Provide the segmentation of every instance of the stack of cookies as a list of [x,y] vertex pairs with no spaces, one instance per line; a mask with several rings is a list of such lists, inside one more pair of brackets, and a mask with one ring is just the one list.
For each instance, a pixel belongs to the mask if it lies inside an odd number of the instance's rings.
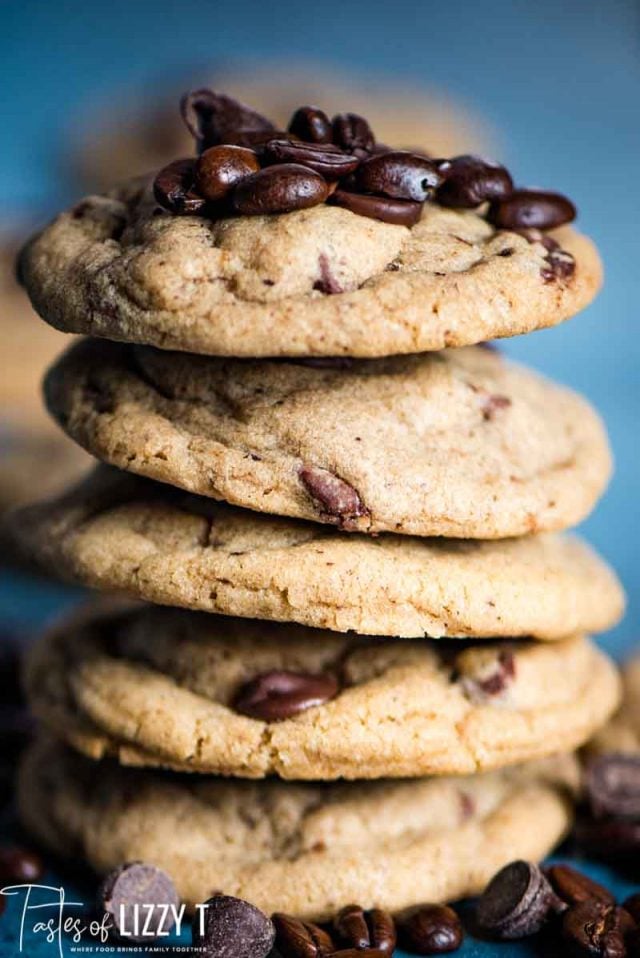
[[589,514],[611,472],[607,440],[598,416],[582,398],[509,361],[482,342],[553,325],[586,307],[600,285],[600,261],[590,241],[567,226],[576,211],[563,195],[516,188],[506,168],[473,156],[439,160],[378,145],[364,117],[298,109],[286,132],[230,98],[201,89],[185,97],[181,107],[199,156],[175,161],[157,175],[81,201],[31,241],[20,258],[21,277],[43,319],[68,332],[90,334],[59,359],[44,384],[49,411],[68,434],[104,464],[59,500],[24,509],[13,517],[12,534],[29,558],[73,581],[128,598],[105,599],[46,635],[33,652],[26,677],[30,701],[47,732],[24,763],[20,801],[24,822],[52,850],[86,860],[100,873],[136,858],[166,869],[191,908],[218,889],[264,908],[318,920],[351,901],[396,911],[419,901],[453,899],[477,892],[507,860],[542,858],[567,832],[578,774],[574,752],[605,724],[620,701],[617,670],[588,636],[615,624],[624,602],[616,576],[583,541],[562,531]]

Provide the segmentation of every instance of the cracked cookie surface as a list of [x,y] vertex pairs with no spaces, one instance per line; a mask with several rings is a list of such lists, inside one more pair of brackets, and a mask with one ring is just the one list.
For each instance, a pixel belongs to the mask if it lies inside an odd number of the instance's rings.
[[490,539],[570,526],[584,518],[607,482],[611,464],[605,432],[597,415],[583,399],[486,349],[473,348],[371,361],[341,361],[334,365],[216,359],[88,340],[73,347],[48,373],[46,391],[49,408],[66,431],[92,454],[116,466],[198,493],[262,512],[327,522],[349,530]]
[[[511,642],[469,644],[348,637],[302,627],[149,607],[118,614],[93,609],[47,633],[32,651],[27,670],[27,689],[32,710],[55,734],[94,759],[114,754],[123,764],[158,766],[251,778],[271,775],[300,780],[366,779],[451,774],[469,774],[572,750],[583,744],[611,715],[619,700],[619,682],[615,666],[585,638],[577,637],[557,643]],[[338,695],[278,722],[240,714],[233,705],[238,691],[257,676],[283,669],[305,676],[328,674],[337,678]]]
[[272,781],[256,783],[177,776],[119,767],[105,762],[97,775],[95,764],[46,741],[40,741],[28,754],[20,772],[18,805],[24,824],[43,844],[61,856],[85,861],[101,875],[125,861],[142,860],[167,870],[190,910],[216,890],[249,900],[268,913],[282,911],[305,918],[325,919],[351,901],[396,911],[422,901],[456,900],[480,892],[492,875],[515,856],[534,861],[543,858],[568,832],[572,816],[567,794],[577,786],[578,772],[574,757],[566,756],[479,776],[360,784],[307,785]]
[[248,512],[103,466],[61,499],[16,511],[7,533],[28,560],[79,583],[160,604],[247,617],[289,621],[344,632],[407,637],[530,637],[552,639],[604,630],[619,620],[625,599],[614,573],[585,543],[573,536],[549,533],[498,541],[430,539],[385,534],[375,537],[338,531],[329,526]]
[[524,333],[558,323],[580,311],[593,299],[601,282],[601,263],[590,240],[568,227],[554,231],[553,238],[576,259],[574,275],[549,281],[545,246],[512,232],[497,230],[478,214],[426,204],[421,221],[410,229],[359,216],[344,209],[323,205],[286,214],[210,221],[192,216],[172,216],[158,211],[147,181],[135,180],[105,196],[89,197],[62,215],[29,243],[21,256],[21,277],[38,312],[51,324],[66,331],[196,353],[223,356],[380,356],[436,350]]

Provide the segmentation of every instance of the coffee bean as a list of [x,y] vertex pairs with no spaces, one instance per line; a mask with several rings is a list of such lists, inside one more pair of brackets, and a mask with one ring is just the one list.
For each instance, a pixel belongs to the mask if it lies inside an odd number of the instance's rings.
[[201,935],[199,920],[193,923],[193,944],[204,958],[266,958],[274,945],[275,935],[275,927],[271,920],[256,907],[244,900],[224,895],[218,895],[205,902],[203,931]]
[[301,140],[307,143],[316,143],[327,144],[332,142],[333,136],[332,124],[328,117],[320,108],[313,106],[302,106],[294,113],[288,127],[289,132],[296,136]]
[[266,143],[264,153],[265,161],[269,163],[295,163],[309,168],[320,174],[327,179],[336,180],[352,172],[356,169],[360,161],[357,157],[345,153],[338,147],[331,144],[303,143],[280,139],[274,139]]
[[567,905],[573,905],[579,902],[590,900],[595,900],[614,905],[615,899],[609,890],[573,867],[565,864],[556,864],[545,869],[545,873],[556,895]]
[[333,698],[339,692],[338,680],[332,674],[308,674],[284,670],[280,671],[275,670],[258,675],[239,689],[233,700],[233,707],[235,711],[253,718],[269,722],[284,720],[310,708],[323,704]]
[[283,213],[315,206],[325,201],[329,193],[327,184],[323,177],[309,168],[295,164],[283,164],[266,168],[241,181],[233,192],[232,200],[235,211],[243,215],[257,215]]
[[599,958],[625,958],[627,953],[625,939],[635,929],[635,924],[629,914],[622,908],[596,900],[587,900],[575,904],[565,912],[562,923],[562,936],[572,947],[575,954],[587,956],[599,956]]
[[153,191],[156,201],[164,208],[175,214],[182,215],[196,214],[202,211],[206,204],[205,199],[194,190],[195,176],[195,167],[196,161],[192,159],[183,159],[172,162],[156,175],[153,185]]
[[314,924],[280,913],[276,913],[271,917],[276,931],[276,947],[282,958],[324,958],[334,953],[335,947],[331,937],[325,930]]
[[420,203],[430,198],[443,179],[432,161],[419,155],[403,151],[391,151],[365,159],[358,169],[355,178],[358,188],[364,192],[378,194],[397,199],[412,200]]
[[421,203],[405,200],[393,199],[386,197],[360,194],[340,189],[336,189],[327,202],[347,209],[356,214],[383,221],[388,223],[410,227],[416,224],[420,219],[423,207]]
[[39,855],[27,849],[18,846],[0,847],[0,886],[15,884],[30,884],[37,883],[42,877],[44,873],[44,864]]
[[478,900],[476,913],[479,926],[486,932],[499,939],[516,939],[535,934],[542,928],[553,907],[555,897],[551,886],[538,866],[521,860],[512,862],[499,871],[493,878]]
[[256,154],[251,150],[242,147],[230,145],[212,147],[204,151],[199,157],[195,167],[195,187],[198,193],[207,200],[214,202],[222,200],[240,180],[258,171],[260,167]]
[[580,816],[576,822],[574,834],[577,845],[587,854],[611,863],[625,867],[631,866],[637,873],[637,863],[640,857],[640,821],[611,817],[594,819],[590,816]]
[[443,904],[424,904],[408,910],[396,918],[399,940],[401,947],[412,953],[420,955],[435,955],[448,953],[456,950],[461,946],[464,935],[461,921],[453,909]]
[[275,130],[274,125],[265,117],[236,100],[223,94],[219,94],[207,89],[200,89],[186,93],[181,99],[180,107],[183,120],[196,140],[199,152],[213,146],[237,141],[229,138],[232,134],[256,133]]
[[262,131],[236,131],[227,135],[226,139],[228,144],[240,146],[251,149],[255,152],[258,157],[262,158],[266,144],[275,138],[279,138],[286,139],[289,135],[284,131],[273,129]]
[[576,209],[569,199],[558,193],[536,190],[517,189],[506,199],[491,204],[488,214],[488,220],[500,229],[513,230],[532,228],[543,230],[552,229],[573,221],[576,215]]
[[501,165],[490,160],[474,155],[461,155],[450,160],[438,162],[437,167],[444,181],[438,190],[437,200],[441,205],[453,208],[474,208],[486,201],[498,201],[506,199],[513,192],[513,183],[509,172]]
[[640,820],[640,755],[611,754],[597,757],[589,763],[585,776],[585,785],[588,801],[594,816],[613,816]]
[[[149,941],[170,931],[174,923],[173,915],[164,908],[155,908],[149,911],[148,907],[157,905],[179,907],[180,900],[171,879],[162,869],[137,861],[124,864],[107,876],[100,889],[100,902],[105,912],[110,915],[113,923],[112,927],[117,936],[132,941]],[[143,926],[145,918],[149,918],[145,935]],[[140,924],[136,929],[136,915]]]
[[343,528],[352,528],[356,523],[357,519],[368,514],[367,510],[357,490],[344,480],[323,468],[309,464],[304,464],[299,471],[300,480],[310,495],[319,507],[323,518]]
[[358,150],[368,152],[374,147],[375,138],[367,120],[358,114],[350,113],[342,113],[335,116],[332,121],[334,142],[348,152]]
[[334,920],[334,928],[337,935],[346,947],[358,949],[373,949],[385,955],[391,955],[395,949],[396,941],[396,931],[394,921],[389,913],[381,909],[376,908],[365,910],[357,905],[349,905],[340,910]]

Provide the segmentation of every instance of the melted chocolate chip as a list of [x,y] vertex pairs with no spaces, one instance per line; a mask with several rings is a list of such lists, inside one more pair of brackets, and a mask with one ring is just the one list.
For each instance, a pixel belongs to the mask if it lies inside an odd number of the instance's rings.
[[360,950],[373,949],[384,955],[392,955],[395,948],[396,942],[396,931],[394,922],[390,914],[382,909],[374,908],[370,910],[365,910],[358,905],[349,905],[340,910],[334,920],[334,929],[341,942],[347,947]]
[[302,106],[294,113],[288,127],[289,132],[296,136],[301,140],[307,143],[314,143],[327,144],[332,142],[333,136],[333,130],[331,122],[328,117],[320,108],[313,106]]
[[[178,908],[179,898],[170,877],[160,868],[141,862],[132,862],[123,865],[108,876],[101,887],[100,897],[105,912],[111,916],[113,929],[118,936],[126,931],[126,938],[131,941],[148,942],[153,938],[168,933],[173,926],[174,918],[170,910],[166,908],[154,908],[147,914],[148,906],[160,905]],[[140,912],[146,906],[144,913],[147,920],[144,928],[140,927],[140,934],[136,934],[134,922],[136,912]]]
[[348,152],[360,151],[369,152],[374,146],[375,138],[367,120],[358,114],[350,113],[342,113],[335,116],[332,121],[334,142]]
[[317,925],[280,913],[276,913],[271,917],[276,931],[275,946],[282,958],[324,958],[335,953],[335,946],[330,935]]
[[542,230],[552,229],[573,221],[576,215],[576,209],[569,199],[558,193],[546,191],[518,189],[505,199],[491,204],[488,214],[488,220],[498,228],[515,231],[532,228]]
[[499,939],[515,939],[525,937],[536,933],[543,927],[553,908],[555,896],[550,884],[537,865],[523,861],[515,861],[501,869],[493,878],[478,900],[476,913],[479,926],[484,931]]
[[309,674],[283,670],[269,672],[258,675],[239,689],[233,701],[234,710],[247,716],[269,722],[284,720],[310,708],[323,704],[333,698],[339,691],[338,679],[332,674]]
[[357,187],[365,193],[379,194],[396,199],[411,200],[421,203],[430,198],[435,190],[442,182],[442,178],[434,162],[420,155],[404,151],[391,151],[365,159],[358,169],[355,178]]
[[500,201],[506,199],[513,191],[513,183],[510,174],[502,165],[475,155],[463,155],[440,163],[439,169],[444,178],[442,186],[438,189],[437,200],[441,205],[454,208],[474,208],[487,201]]
[[588,799],[592,812],[596,817],[611,816],[640,820],[640,755],[611,754],[601,756],[591,761],[586,771],[585,784]]
[[193,924],[193,945],[197,949],[196,953],[206,958],[266,958],[273,946],[275,937],[275,928],[270,919],[256,907],[244,900],[224,895],[216,895],[205,902],[203,934],[198,921]]
[[223,94],[216,93],[208,89],[199,89],[185,94],[181,99],[180,108],[185,123],[196,140],[199,152],[216,145],[235,142],[232,135],[269,132],[275,130],[274,125],[265,117],[236,100]]
[[453,909],[443,904],[424,904],[408,910],[396,918],[400,946],[413,954],[422,955],[435,955],[448,953],[456,950],[461,946],[464,935],[461,920]]
[[206,205],[206,201],[195,189],[195,169],[196,161],[192,159],[184,159],[174,161],[164,168],[156,175],[153,185],[153,191],[156,201],[164,208],[177,215],[192,215],[202,212]]
[[272,139],[265,144],[264,156],[266,162],[277,163],[295,163],[309,168],[320,174],[327,179],[336,180],[354,171],[360,162],[358,158],[344,152],[338,147],[331,144],[307,143],[297,143],[293,141],[284,139]]
[[260,166],[255,152],[246,148],[232,145],[210,147],[200,155],[195,168],[195,187],[198,193],[208,201],[216,202],[224,199],[236,184],[259,170]]
[[355,527],[358,518],[369,514],[357,491],[349,483],[327,470],[317,466],[306,464],[300,468],[299,475],[301,481],[311,496],[320,507],[323,518],[332,523],[346,529]]
[[241,181],[234,190],[232,196],[233,209],[241,215],[258,215],[284,213],[307,208],[317,205],[325,201],[329,192],[325,179],[309,168],[296,164],[284,164],[265,168]]
[[422,211],[422,203],[408,200],[394,199],[388,197],[360,194],[337,188],[334,193],[328,198],[327,202],[347,209],[356,214],[383,221],[388,223],[410,227],[414,225],[419,221]]

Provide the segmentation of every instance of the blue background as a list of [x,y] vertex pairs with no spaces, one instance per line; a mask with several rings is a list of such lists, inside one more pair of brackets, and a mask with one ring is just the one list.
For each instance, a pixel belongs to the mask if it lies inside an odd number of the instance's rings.
[[[566,192],[580,207],[579,225],[596,238],[606,263],[606,287],[594,305],[579,317],[557,329],[506,342],[506,351],[586,393],[602,412],[609,426],[618,469],[607,497],[585,525],[585,533],[616,566],[630,595],[627,619],[605,642],[619,654],[631,647],[640,635],[640,569],[636,559],[639,521],[636,486],[639,461],[637,301],[640,297],[640,121],[640,6],[633,0],[473,0],[467,2],[404,0],[305,3],[300,0],[246,0],[242,3],[147,0],[6,2],[0,2],[0,110],[3,134],[0,155],[0,227],[16,217],[41,218],[76,196],[79,189],[59,161],[78,115],[86,115],[87,104],[113,96],[124,105],[130,89],[137,91],[155,78],[203,65],[202,80],[208,79],[212,63],[235,58],[271,58],[286,77],[287,64],[308,57],[356,70],[374,70],[446,90],[483,117],[499,133],[500,155],[521,183],[540,184]],[[54,587],[37,587],[20,576],[5,574],[0,585],[0,619],[31,627],[73,596]],[[500,948],[501,955],[521,953],[513,946]]]

